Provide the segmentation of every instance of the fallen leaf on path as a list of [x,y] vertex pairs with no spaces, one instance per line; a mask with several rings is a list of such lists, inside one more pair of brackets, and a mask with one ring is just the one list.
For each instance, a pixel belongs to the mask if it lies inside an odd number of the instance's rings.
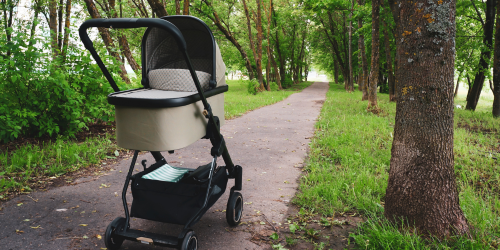
[[249,205],[253,203],[254,202],[244,202],[245,205]]
[[25,232],[21,230],[17,230],[16,228],[16,233],[21,234],[19,233],[23,233]]
[[24,204],[22,203],[18,203],[17,206],[22,206]]
[[97,233],[96,238],[100,240],[101,238],[102,240],[102,236],[98,234]]
[[88,236],[85,235],[81,238],[85,239],[88,239]]
[[35,229],[39,229],[40,227],[40,225],[36,226],[37,227],[30,226],[30,228]]
[[84,227],[88,226],[88,224],[79,224],[79,226],[83,226]]
[[26,221],[30,221],[30,219],[26,219],[22,221],[28,222]]
[[56,209],[57,212],[64,212],[68,210],[64,208],[62,209]]

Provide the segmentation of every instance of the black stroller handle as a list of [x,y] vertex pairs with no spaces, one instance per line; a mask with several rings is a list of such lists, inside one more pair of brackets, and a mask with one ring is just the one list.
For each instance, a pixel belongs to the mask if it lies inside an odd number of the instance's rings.
[[107,69],[94,48],[93,43],[88,36],[87,29],[92,27],[115,28],[130,28],[153,27],[162,29],[170,33],[176,41],[179,47],[183,52],[187,52],[187,48],[185,40],[180,30],[173,24],[163,19],[141,18],[120,18],[104,19],[98,18],[100,19],[91,19],[84,22],[79,29],[79,36],[85,47],[90,52],[113,89],[116,92],[120,91],[114,80]]

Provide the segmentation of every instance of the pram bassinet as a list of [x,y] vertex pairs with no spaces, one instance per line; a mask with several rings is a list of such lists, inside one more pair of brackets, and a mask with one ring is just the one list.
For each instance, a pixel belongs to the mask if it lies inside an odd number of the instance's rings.
[[[150,244],[187,249],[197,249],[197,236],[190,229],[224,192],[228,179],[235,178],[235,184],[231,189],[226,215],[228,223],[234,227],[240,222],[243,203],[243,197],[236,190],[241,190],[242,167],[233,165],[219,128],[224,124],[224,93],[229,89],[225,82],[225,66],[221,57],[219,48],[208,26],[199,19],[191,16],[168,16],[160,19],[156,18],[127,19],[121,18],[88,20],[82,24],[79,31],[82,42],[92,55],[115,91],[108,95],[108,103],[115,105],[116,117],[116,133],[118,146],[135,150],[123,190],[122,197],[126,218],[117,218],[107,227],[105,239],[107,249],[117,249],[125,239]],[[95,50],[87,32],[89,27],[124,28],[132,28],[147,27],[142,43],[142,88],[124,91],[120,91]],[[159,151],[170,151],[188,146],[200,138],[209,139],[213,146],[211,150],[212,162],[195,170],[190,169],[185,182],[171,183],[142,179],[143,175],[155,170],[167,163]],[[184,225],[184,229],[177,237],[154,234],[129,228],[130,216],[159,221]],[[144,172],[132,175],[139,150],[152,152],[156,162],[147,169],[143,160]],[[126,193],[131,179],[134,199],[130,215],[126,200]],[[222,156],[226,165],[217,168],[216,161],[218,156]],[[153,202],[160,206],[153,210],[149,204]]]

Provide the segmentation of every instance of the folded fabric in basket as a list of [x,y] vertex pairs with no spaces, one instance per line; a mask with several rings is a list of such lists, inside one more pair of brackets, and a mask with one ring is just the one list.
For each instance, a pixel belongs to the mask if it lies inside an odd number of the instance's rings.
[[166,164],[147,174],[142,176],[143,179],[147,179],[160,181],[171,182],[177,182],[189,171],[186,169],[182,169],[170,166],[171,165]]

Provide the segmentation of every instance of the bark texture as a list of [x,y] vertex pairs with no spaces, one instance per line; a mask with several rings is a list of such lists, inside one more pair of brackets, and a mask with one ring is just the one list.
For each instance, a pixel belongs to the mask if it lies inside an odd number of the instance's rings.
[[481,54],[479,64],[478,66],[479,70],[474,79],[473,85],[470,88],[469,94],[467,96],[467,102],[466,109],[471,110],[475,110],[480,97],[481,92],[484,85],[485,77],[485,71],[489,69],[489,61],[491,57],[491,52],[493,35],[495,15],[495,0],[486,0],[486,20],[483,26],[484,33],[483,42],[486,46],[486,50],[482,51]]
[[398,78],[402,84],[398,84],[398,98],[388,184],[385,201],[385,215],[389,220],[399,223],[403,220],[413,226],[422,234],[429,234],[441,238],[456,234],[469,235],[468,223],[460,207],[454,172],[453,137],[453,101],[455,37],[455,0],[430,1],[426,0],[418,0],[411,2],[401,2],[400,13],[400,25],[403,39],[398,39],[397,55],[399,63]]
[[370,79],[368,87],[368,109],[378,109],[377,98],[377,90],[379,71],[379,28],[380,0],[372,0],[372,45],[371,64],[371,68]]
[[49,26],[51,37],[51,46],[52,50],[53,58],[56,58],[58,54],[58,40],[57,19],[57,2],[54,0],[49,0]]
[[500,0],[496,0],[496,24],[495,41],[494,52],[493,75],[493,87],[492,91],[494,96],[493,104],[492,113],[494,117],[500,117]]
[[189,0],[184,0],[184,2],[183,15],[189,15]]
[[153,12],[156,16],[157,17],[169,16],[168,15],[168,14],[163,3],[158,0],[148,0],[149,5],[150,5]]

